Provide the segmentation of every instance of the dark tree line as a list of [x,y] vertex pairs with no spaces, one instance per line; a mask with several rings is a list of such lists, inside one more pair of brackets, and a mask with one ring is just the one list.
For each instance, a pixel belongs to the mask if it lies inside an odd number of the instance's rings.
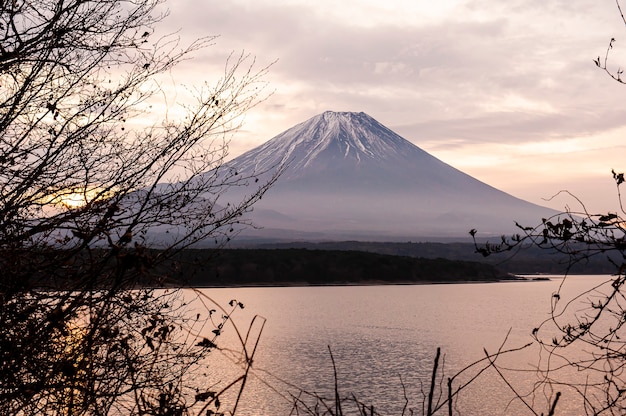
[[456,261],[439,258],[430,259],[341,250],[273,249],[225,249],[217,251],[205,249],[201,250],[187,250],[176,257],[184,267],[186,283],[194,287],[246,285],[251,286],[308,285],[445,283],[474,281],[479,282],[493,282],[503,280],[513,280],[514,276],[502,272],[490,265],[468,261]]

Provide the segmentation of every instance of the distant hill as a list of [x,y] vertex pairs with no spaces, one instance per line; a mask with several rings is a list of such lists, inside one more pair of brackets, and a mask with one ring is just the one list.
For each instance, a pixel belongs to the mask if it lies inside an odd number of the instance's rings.
[[[286,164],[286,170],[250,214],[255,224],[263,229],[246,230],[243,235],[248,237],[281,239],[285,241],[304,240],[312,241],[353,239],[375,241],[402,241],[411,240],[428,241],[440,238],[466,236],[469,229],[478,228],[479,236],[498,235],[515,231],[515,221],[533,225],[556,212],[519,199],[492,187],[444,163],[395,133],[364,113],[328,111],[299,124],[228,163],[227,169],[249,175]],[[231,190],[231,195],[239,197],[249,191],[244,188]]]

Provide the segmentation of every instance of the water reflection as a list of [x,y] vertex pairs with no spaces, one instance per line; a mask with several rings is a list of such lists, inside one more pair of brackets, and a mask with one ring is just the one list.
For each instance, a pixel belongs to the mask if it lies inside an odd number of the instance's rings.
[[[243,327],[258,313],[267,319],[255,358],[253,374],[244,393],[244,407],[239,409],[238,415],[289,414],[292,398],[301,389],[330,395],[333,383],[333,370],[328,351],[330,345],[335,359],[342,393],[353,393],[361,400],[375,404],[377,410],[384,414],[400,414],[405,404],[403,385],[409,400],[409,406],[421,413],[423,392],[428,389],[436,348],[440,347],[445,355],[444,366],[446,376],[452,375],[467,365],[485,356],[484,349],[492,353],[502,346],[507,334],[506,347],[519,347],[532,341],[531,330],[549,317],[551,296],[559,288],[560,278],[545,282],[512,282],[493,284],[463,284],[407,286],[248,288],[204,289],[215,301],[223,303],[235,298],[247,305],[232,318]],[[481,381],[462,395],[456,404],[461,414],[521,414],[530,413],[514,396],[498,374],[491,368],[481,376]],[[506,377],[520,387],[522,394],[529,393],[538,377],[533,370],[540,357],[537,347],[513,355],[499,358],[501,365],[526,371],[507,372]],[[573,276],[563,294],[577,293],[590,284],[592,278]],[[569,414],[577,414],[581,408],[576,404],[563,399],[558,409]],[[228,348],[237,349],[237,340],[229,337],[227,330],[220,342],[224,345],[233,342]],[[544,412],[550,402],[539,395],[534,401]]]

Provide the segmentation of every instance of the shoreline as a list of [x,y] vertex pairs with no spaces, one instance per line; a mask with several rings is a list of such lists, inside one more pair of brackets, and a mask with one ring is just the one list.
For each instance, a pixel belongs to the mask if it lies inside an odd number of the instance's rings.
[[379,280],[352,282],[309,283],[303,282],[264,283],[244,284],[199,285],[168,285],[160,288],[203,289],[251,288],[271,288],[294,287],[336,287],[359,286],[406,286],[450,284],[480,284],[499,283],[522,282],[531,282],[550,281],[551,279],[547,277],[538,279],[514,275],[514,277],[508,279],[488,280],[431,280],[409,281],[400,281],[394,282]]

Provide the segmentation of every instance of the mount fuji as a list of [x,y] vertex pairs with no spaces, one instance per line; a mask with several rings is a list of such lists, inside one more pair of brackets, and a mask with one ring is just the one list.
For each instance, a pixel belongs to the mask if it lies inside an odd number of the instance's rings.
[[533,226],[543,217],[554,215],[554,211],[519,199],[486,184],[448,165],[403,138],[364,113],[327,111],[291,128],[258,147],[230,161],[227,168],[250,175],[284,166],[284,171],[275,183],[255,206],[250,216],[254,224],[263,228],[244,231],[243,235],[260,238],[305,239],[418,240],[443,238],[466,237],[469,230],[476,227],[483,235],[499,235],[516,231],[515,222]]

